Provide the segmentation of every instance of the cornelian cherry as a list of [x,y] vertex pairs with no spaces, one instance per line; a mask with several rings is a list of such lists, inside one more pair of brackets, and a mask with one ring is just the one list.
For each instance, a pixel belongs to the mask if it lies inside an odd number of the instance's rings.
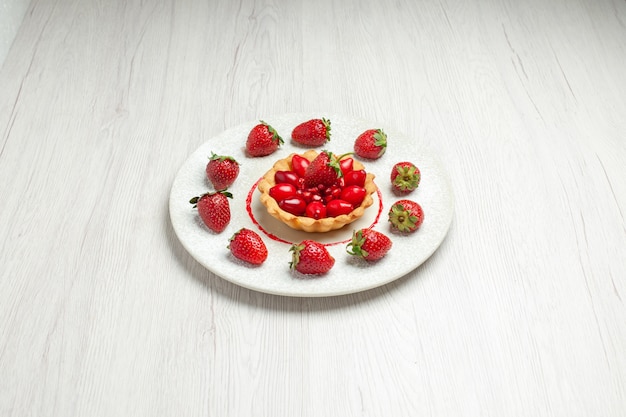
[[291,184],[298,188],[299,188],[300,178],[295,172],[291,171],[276,171],[274,178],[276,184],[285,183]]
[[302,216],[305,212],[307,205],[306,201],[302,198],[298,196],[294,196],[283,200],[279,202],[279,207],[283,210],[288,212],[296,216]]
[[295,186],[289,183],[280,183],[270,188],[269,193],[270,196],[280,203],[282,201],[288,198],[295,196],[297,192],[297,190]]
[[314,195],[311,191],[298,189],[296,193],[297,195],[301,197],[308,203],[311,201]]
[[326,208],[328,218],[329,217],[336,217],[343,214],[349,214],[353,210],[353,206],[349,202],[339,199],[333,199],[327,203]]
[[319,201],[311,201],[307,206],[305,212],[306,216],[317,220],[320,219],[325,218],[327,213],[327,209],[325,205]]
[[339,198],[346,201],[350,203],[354,206],[358,206],[362,203],[364,199],[366,194],[366,190],[362,187],[357,185],[351,185],[342,189]]
[[344,176],[349,172],[353,170],[353,159],[351,158],[345,158],[341,160],[340,159],[339,163],[342,174]]
[[293,171],[300,177],[304,177],[305,172],[310,163],[310,161],[300,155],[294,154],[291,162]]
[[355,170],[351,171],[344,176],[344,186],[357,185],[363,187],[365,183],[367,173],[363,170]]

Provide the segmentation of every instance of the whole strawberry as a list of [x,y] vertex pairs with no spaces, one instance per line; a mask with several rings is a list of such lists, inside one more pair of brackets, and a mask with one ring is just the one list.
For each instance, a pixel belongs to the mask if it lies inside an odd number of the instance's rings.
[[368,159],[378,159],[385,153],[387,144],[387,135],[380,129],[370,129],[359,135],[355,141],[354,148],[355,153],[360,157]]
[[411,200],[403,199],[394,203],[388,213],[390,223],[392,230],[404,233],[409,233],[414,232],[422,225],[424,218],[424,214],[421,206],[417,203]]
[[256,157],[269,155],[276,151],[281,144],[283,144],[283,140],[273,127],[261,120],[260,123],[252,128],[248,136],[246,143],[246,150],[250,156]]
[[321,185],[328,187],[333,185],[342,175],[342,173],[339,161],[344,155],[338,157],[331,152],[323,149],[311,162],[306,168],[304,178],[304,183],[305,187],[313,187]]
[[233,157],[229,156],[218,155],[212,152],[206,167],[206,174],[208,179],[213,185],[216,190],[224,190],[233,184],[239,173],[239,164]]
[[330,141],[331,133],[331,124],[330,120],[323,118],[319,119],[312,119],[301,124],[295,127],[292,132],[292,139],[297,143],[308,146],[320,146],[324,144],[328,141]]
[[243,228],[233,234],[233,236],[229,239],[229,244],[227,247],[234,257],[254,265],[261,265],[267,258],[268,254],[268,250],[260,236],[255,232],[247,228]]
[[292,262],[290,262],[290,268],[304,274],[308,274],[317,275],[326,273],[334,266],[335,260],[330,254],[324,245],[318,242],[311,240],[303,240],[301,243],[292,245],[290,249],[292,253]]
[[219,233],[223,231],[229,223],[231,218],[230,208],[228,198],[232,198],[232,194],[226,191],[219,191],[212,193],[206,193],[200,196],[194,197],[188,201],[197,209],[200,216],[206,226],[214,232]]
[[362,229],[354,232],[353,233],[352,241],[347,246],[346,250],[351,255],[361,257],[368,261],[376,261],[384,257],[391,248],[392,246],[392,241],[384,234],[372,229]]
[[398,193],[403,194],[407,194],[416,189],[419,185],[421,177],[420,171],[412,162],[398,162],[392,168],[390,177],[393,190]]

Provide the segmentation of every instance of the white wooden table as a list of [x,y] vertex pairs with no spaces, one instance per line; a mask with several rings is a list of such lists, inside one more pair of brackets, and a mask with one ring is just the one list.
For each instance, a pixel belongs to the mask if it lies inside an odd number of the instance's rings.
[[[620,0],[436,1],[157,1],[33,0],[0,73],[0,416],[625,416],[626,410],[626,2]],[[280,297],[244,289],[208,272],[185,251],[173,231],[168,211],[169,190],[179,168],[196,148],[227,128],[271,114],[320,111],[374,120],[396,127],[435,151],[449,172],[455,195],[455,214],[445,242],[425,264],[395,282],[369,291],[329,298]]]

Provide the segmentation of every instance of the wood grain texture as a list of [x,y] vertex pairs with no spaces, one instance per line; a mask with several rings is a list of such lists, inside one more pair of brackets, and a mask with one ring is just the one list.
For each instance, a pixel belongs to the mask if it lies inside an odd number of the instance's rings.
[[[626,2],[617,0],[439,1],[380,0],[346,1],[121,1],[32,0],[0,75],[0,416],[117,416],[122,415],[251,416],[502,416],[623,416],[626,411],[626,152]],[[167,204],[171,182],[189,153],[227,127],[273,114],[311,111],[346,114],[391,124],[437,152],[451,175],[457,208],[449,235],[434,256],[412,273],[384,287],[358,294],[324,299],[283,298],[241,289],[209,273],[185,252],[171,228]]]

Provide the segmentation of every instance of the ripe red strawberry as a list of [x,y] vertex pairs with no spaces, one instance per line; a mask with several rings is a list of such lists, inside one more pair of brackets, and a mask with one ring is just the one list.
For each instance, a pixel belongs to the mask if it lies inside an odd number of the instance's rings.
[[323,274],[329,271],[334,266],[335,260],[329,253],[325,246],[318,242],[311,240],[304,240],[299,244],[295,244],[291,246],[290,250],[292,252],[292,262],[290,262],[290,268],[304,274]]
[[353,233],[352,241],[347,246],[346,250],[351,255],[361,257],[368,261],[376,261],[385,256],[392,246],[392,241],[384,234],[372,229],[362,229],[354,232]]
[[416,189],[419,185],[421,177],[420,169],[410,162],[397,162],[392,169],[390,177],[393,190],[401,194],[407,194]]
[[233,234],[233,236],[229,239],[229,244],[227,247],[234,257],[254,265],[260,265],[267,259],[268,251],[261,237],[255,232],[247,228],[243,228]]
[[292,134],[292,139],[297,143],[308,146],[320,146],[324,144],[328,141],[330,141],[331,133],[331,124],[330,120],[323,118],[319,119],[312,119],[300,124],[293,129]]
[[344,155],[338,157],[329,151],[324,150],[315,157],[305,170],[304,181],[305,187],[314,187],[320,185],[327,187],[332,186],[342,174],[339,161]]
[[246,150],[250,156],[256,157],[269,155],[276,151],[281,144],[283,144],[283,140],[273,127],[261,120],[260,123],[253,127],[248,136],[246,143]]
[[404,233],[410,233],[415,231],[422,225],[424,218],[423,208],[417,203],[411,200],[403,199],[393,204],[388,214],[392,230]]
[[206,174],[208,179],[213,185],[216,190],[224,190],[233,184],[239,173],[239,164],[233,157],[229,156],[218,155],[212,152],[211,151],[211,156],[206,168]]
[[231,216],[229,202],[227,198],[232,198],[232,194],[226,191],[219,191],[212,193],[206,193],[200,196],[194,197],[188,202],[194,205],[193,207],[198,209],[198,213],[205,224],[208,228],[217,233],[222,232],[230,222]]
[[357,155],[363,158],[370,159],[378,159],[385,153],[387,144],[387,135],[380,129],[370,129],[359,135],[355,141],[354,146],[354,150]]

